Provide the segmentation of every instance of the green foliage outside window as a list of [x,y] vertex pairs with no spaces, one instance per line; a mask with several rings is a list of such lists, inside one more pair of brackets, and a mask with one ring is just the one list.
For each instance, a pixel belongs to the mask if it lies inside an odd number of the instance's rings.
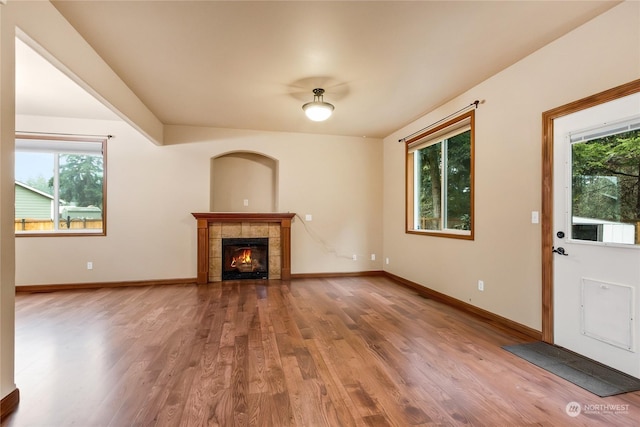
[[[421,229],[434,230],[441,229],[442,219],[442,198],[443,190],[446,195],[444,228],[449,229],[470,230],[471,188],[471,132],[467,131],[422,149],[418,151],[420,169],[419,204],[419,216],[421,220]],[[446,175],[442,174],[445,169]]]
[[106,233],[105,166],[106,140],[76,138],[64,139],[57,137],[26,135],[16,135],[15,168],[16,186],[20,191],[16,191],[15,210],[15,229],[18,235],[53,235],[57,233],[91,235]]
[[572,145],[572,213],[574,217],[591,218],[619,222],[636,223],[640,221],[640,130],[636,130]]
[[[102,208],[103,202],[103,171],[102,156],[63,154],[60,157],[59,180],[60,191],[59,192],[60,198],[68,204],[76,206],[94,206]],[[52,178],[50,185],[53,186]]]

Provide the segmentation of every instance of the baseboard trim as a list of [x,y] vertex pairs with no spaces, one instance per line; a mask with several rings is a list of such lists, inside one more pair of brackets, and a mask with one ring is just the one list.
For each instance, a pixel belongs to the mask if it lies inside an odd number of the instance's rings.
[[19,389],[17,388],[8,394],[8,395],[1,399],[0,404],[0,420],[3,420],[16,409],[19,403],[20,398],[19,393]]
[[431,289],[401,277],[385,271],[383,274],[391,280],[414,290],[419,294],[423,296],[445,304],[480,318],[493,326],[517,332],[528,338],[538,340],[542,340],[542,332],[534,329],[475,306],[455,298]]
[[128,281],[112,282],[102,282],[66,284],[32,285],[26,285],[16,286],[16,292],[28,293],[51,292],[69,290],[84,290],[89,289],[112,288],[128,287],[151,286],[177,285],[190,284],[196,284],[196,278],[171,279],[151,280]]
[[353,272],[349,272],[317,273],[307,273],[291,274],[291,279],[299,279],[322,278],[351,277],[379,276],[384,276],[385,272],[381,270],[374,270],[370,271]]

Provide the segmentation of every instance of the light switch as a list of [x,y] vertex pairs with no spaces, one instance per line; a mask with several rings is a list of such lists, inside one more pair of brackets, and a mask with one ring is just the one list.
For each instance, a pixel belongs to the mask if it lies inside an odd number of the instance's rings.
[[532,211],[531,214],[531,223],[534,224],[538,224],[539,222],[539,212],[537,211]]

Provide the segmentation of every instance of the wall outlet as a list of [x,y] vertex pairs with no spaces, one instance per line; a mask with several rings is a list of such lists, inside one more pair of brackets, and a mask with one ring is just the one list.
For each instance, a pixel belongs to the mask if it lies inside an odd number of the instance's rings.
[[355,254],[354,253],[352,257],[353,261],[356,261],[357,259],[357,255]]
[[388,265],[390,263],[390,259],[387,257],[385,260],[386,264]]
[[88,263],[87,261],[87,270],[92,270],[93,268],[93,264],[90,260]]
[[484,291],[484,282],[482,280],[478,280],[478,290],[480,291]]
[[376,260],[376,256],[375,254],[371,254],[371,261],[375,261]]
[[246,207],[247,206],[249,206],[249,201],[248,199],[244,199],[243,201],[243,205]]
[[305,217],[305,221],[312,221],[312,215],[310,214],[306,214]]

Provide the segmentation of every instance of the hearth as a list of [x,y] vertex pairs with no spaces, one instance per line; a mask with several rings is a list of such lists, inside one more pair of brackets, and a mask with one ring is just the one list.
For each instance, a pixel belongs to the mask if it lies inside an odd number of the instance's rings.
[[269,238],[222,238],[222,280],[264,279],[268,279],[269,275],[269,257],[268,253],[269,245]]

